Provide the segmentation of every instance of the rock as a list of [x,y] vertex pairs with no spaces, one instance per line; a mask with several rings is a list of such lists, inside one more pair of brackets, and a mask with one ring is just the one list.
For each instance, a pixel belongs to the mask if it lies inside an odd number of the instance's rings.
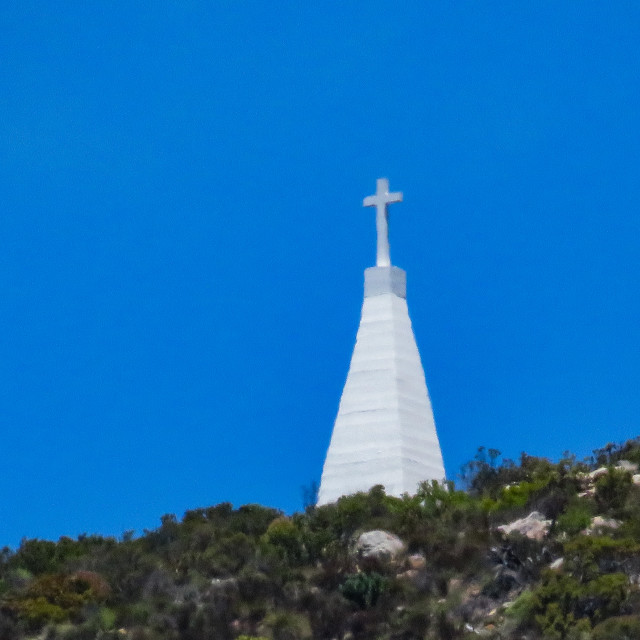
[[412,580],[416,578],[420,575],[420,571],[413,569],[409,569],[397,575],[397,578],[402,579],[408,579]]
[[210,585],[210,592],[232,592],[238,590],[238,580],[234,577],[230,577],[228,578],[215,578],[211,580]]
[[415,570],[421,570],[426,568],[426,558],[421,554],[411,554],[407,559],[408,564],[410,569]]
[[533,540],[541,540],[546,536],[551,525],[551,520],[545,519],[543,515],[536,511],[534,511],[525,518],[520,519],[508,524],[498,526],[496,529],[507,535],[513,532],[517,532],[526,537]]
[[629,472],[633,474],[638,472],[638,466],[637,464],[627,460],[620,460],[615,466],[616,469]]
[[372,558],[383,561],[389,561],[395,559],[398,555],[404,551],[405,546],[402,540],[398,536],[382,530],[373,530],[360,535],[356,543],[355,549],[358,555],[363,558]]
[[495,547],[491,547],[488,555],[489,559],[493,564],[502,565],[512,569],[518,569],[521,567],[522,563],[520,559],[514,552],[510,544],[501,546],[501,548]]
[[578,497],[581,498],[590,498],[595,496],[595,488],[591,488],[579,493],[578,492]]
[[640,485],[640,474],[635,474],[634,476],[633,474],[632,480],[634,485]]
[[481,592],[483,596],[486,596],[494,600],[501,599],[506,594],[519,585],[521,582],[517,572],[503,567],[499,567],[494,579],[484,585]]
[[458,578],[451,578],[448,583],[447,586],[447,592],[450,593],[457,590],[461,588],[463,584],[462,580]]
[[591,527],[603,527],[617,529],[621,525],[620,521],[614,519],[601,516],[595,516],[592,520]]
[[478,597],[481,593],[481,589],[479,585],[475,584],[471,584],[467,589],[465,594],[464,594],[466,598],[474,598]]
[[554,570],[561,570],[563,566],[564,562],[564,558],[562,557],[561,557],[552,562],[549,566],[549,569]]
[[608,468],[604,467],[602,467],[593,471],[588,474],[588,478],[592,481],[594,481],[608,474]]
[[619,521],[611,518],[607,518],[602,516],[595,516],[591,521],[590,525],[587,529],[583,531],[583,534],[588,535],[592,534],[598,530],[607,528],[610,529],[618,529],[622,523]]
[[397,575],[398,580],[407,580],[411,582],[416,583],[421,581],[422,575],[418,570],[412,569],[403,572]]

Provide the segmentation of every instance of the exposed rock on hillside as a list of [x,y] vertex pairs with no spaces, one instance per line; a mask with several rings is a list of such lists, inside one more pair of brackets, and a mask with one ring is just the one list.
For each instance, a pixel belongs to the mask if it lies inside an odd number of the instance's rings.
[[421,483],[415,496],[391,497],[379,487],[291,515],[253,504],[235,509],[227,503],[186,512],[181,521],[170,513],[161,518],[161,526],[138,537],[126,535],[120,540],[91,535],[57,541],[24,540],[18,550],[0,549],[0,640],[199,640],[204,637],[237,640],[465,640],[481,636],[491,640],[619,640],[640,637],[640,486],[632,480],[640,454],[640,438],[619,447],[610,444],[583,463],[568,455],[556,463],[523,454],[518,465],[510,460],[498,465],[494,449],[486,459],[481,451],[467,471],[465,491],[436,483]]
[[397,536],[384,530],[373,530],[361,534],[357,540],[355,548],[356,552],[360,557],[368,559],[375,559],[381,561],[390,561],[396,559],[405,549],[405,543]]
[[496,529],[507,535],[513,532],[516,532],[532,540],[542,540],[547,534],[551,524],[551,520],[545,518],[544,515],[536,511],[534,511],[525,518],[519,519],[508,524],[498,526]]

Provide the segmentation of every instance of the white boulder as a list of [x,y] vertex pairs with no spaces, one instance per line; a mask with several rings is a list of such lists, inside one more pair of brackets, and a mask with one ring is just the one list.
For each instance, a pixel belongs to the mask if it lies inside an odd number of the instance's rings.
[[616,469],[629,472],[629,473],[634,474],[638,472],[638,466],[637,464],[627,460],[620,460],[615,466]]
[[582,532],[586,535],[590,535],[603,529],[618,529],[622,523],[618,520],[607,518],[603,516],[596,516],[592,518],[590,526]]
[[601,467],[589,473],[588,476],[589,480],[594,481],[608,474],[609,472],[608,468],[606,467]]
[[356,544],[355,549],[358,555],[363,558],[374,558],[380,560],[392,560],[404,551],[405,546],[402,540],[397,536],[391,533],[381,530],[374,530],[360,534]]
[[496,529],[506,535],[516,532],[530,539],[537,540],[541,540],[546,536],[551,525],[551,520],[546,519],[541,513],[534,511],[525,518],[520,519],[508,524],[498,526]]

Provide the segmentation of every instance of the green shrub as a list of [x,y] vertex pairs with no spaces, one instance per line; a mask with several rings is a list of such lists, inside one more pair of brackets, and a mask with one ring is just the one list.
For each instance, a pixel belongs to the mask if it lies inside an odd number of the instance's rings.
[[593,508],[590,502],[583,500],[578,500],[571,504],[563,514],[558,517],[557,524],[558,530],[566,533],[570,535],[575,535],[586,529],[590,525],[593,514]]
[[573,613],[565,611],[565,608],[560,602],[551,602],[547,604],[542,613],[535,616],[535,621],[542,632],[545,640],[564,640],[570,630],[574,625],[575,619]]
[[249,536],[241,532],[237,532],[227,536],[221,537],[211,546],[198,556],[197,567],[204,575],[212,577],[229,576],[239,571],[255,554],[255,544]]
[[578,602],[578,613],[587,616],[596,623],[606,618],[619,614],[627,597],[629,589],[629,582],[626,575],[619,573],[598,576],[597,578],[586,584],[583,588],[581,597]]
[[98,622],[100,629],[106,630],[110,630],[114,628],[116,623],[117,617],[116,613],[114,610],[107,607],[101,607],[98,613]]
[[[543,634],[544,638],[563,640],[568,637],[569,631],[574,628],[579,620],[584,619],[592,623],[597,623],[608,617],[618,615],[621,611],[628,595],[628,578],[623,574],[612,574],[602,575],[582,585],[572,576],[547,571],[543,576],[542,583],[520,602],[520,597],[509,610],[509,616],[519,616],[523,626],[533,621]],[[586,629],[586,623],[581,623],[582,630]]]
[[428,602],[421,601],[400,611],[398,618],[395,622],[394,626],[398,632],[398,637],[407,638],[424,638],[427,631],[431,625],[432,613],[431,608]]
[[596,625],[593,629],[592,640],[638,640],[640,637],[640,616],[636,615],[628,615],[626,616],[612,617]]
[[506,609],[505,615],[513,620],[518,626],[522,626],[526,625],[532,621],[535,611],[537,603],[537,600],[533,593],[529,590],[524,590],[507,610]]
[[632,486],[632,478],[629,472],[613,468],[609,468],[608,473],[599,478],[596,482],[596,489],[595,498],[600,512],[605,514],[616,515],[622,509],[631,490]]
[[587,582],[597,576],[603,570],[610,571],[628,558],[636,557],[640,552],[640,545],[631,538],[614,539],[608,536],[579,536],[563,545],[567,568],[582,582]]
[[513,508],[525,507],[532,499],[534,495],[542,490],[549,484],[550,478],[546,477],[530,482],[527,481],[504,487],[500,493],[496,505],[498,510]]
[[25,622],[28,630],[36,630],[42,628],[45,624],[54,623],[60,623],[68,618],[68,611],[57,605],[50,602],[44,597],[41,596],[36,598],[28,598],[21,601],[18,610],[20,619]]
[[568,631],[566,636],[567,640],[592,640],[591,627],[590,621],[587,619],[582,619],[577,621],[575,625],[570,629]]
[[312,637],[312,633],[311,626],[307,617],[302,614],[285,611],[277,611],[268,614],[263,621],[263,625],[268,631],[273,640],[306,640]]
[[135,602],[120,608],[120,612],[122,624],[127,627],[132,626],[143,626],[147,623],[151,615],[151,605],[147,602]]
[[277,549],[281,556],[288,561],[297,564],[303,559],[304,553],[304,548],[302,542],[302,536],[299,529],[291,519],[284,517],[280,517],[270,523],[266,532],[261,539],[263,543],[270,545]]
[[266,574],[253,568],[245,567],[240,572],[237,577],[237,583],[241,598],[248,603],[273,597],[276,587]]
[[8,562],[10,568],[20,568],[25,569],[32,574],[37,575],[45,573],[52,573],[56,571],[58,567],[57,550],[56,543],[49,541],[34,539],[24,540],[21,543],[19,548],[15,555]]
[[376,572],[368,573],[362,572],[348,576],[343,584],[341,585],[340,590],[344,597],[357,604],[360,608],[364,609],[374,607],[380,596],[387,587],[388,583],[386,579]]
[[254,504],[248,504],[240,507],[231,514],[228,525],[230,530],[242,533],[248,536],[259,536],[265,533],[270,523],[275,519],[282,516],[282,512],[275,509],[269,508]]

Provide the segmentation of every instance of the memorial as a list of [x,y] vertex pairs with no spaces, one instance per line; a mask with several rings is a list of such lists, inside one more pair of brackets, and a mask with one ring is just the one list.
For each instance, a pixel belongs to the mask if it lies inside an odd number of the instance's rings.
[[428,390],[408,311],[406,299],[406,271],[391,265],[388,232],[388,204],[402,202],[402,193],[390,193],[388,179],[377,179],[376,193],[364,199],[363,207],[376,207],[377,248],[376,266],[365,270],[364,299],[356,341],[324,465],[317,503],[321,505],[335,502],[341,496],[367,490],[376,485],[383,485],[388,495],[415,494],[420,481],[444,480],[445,472]]

